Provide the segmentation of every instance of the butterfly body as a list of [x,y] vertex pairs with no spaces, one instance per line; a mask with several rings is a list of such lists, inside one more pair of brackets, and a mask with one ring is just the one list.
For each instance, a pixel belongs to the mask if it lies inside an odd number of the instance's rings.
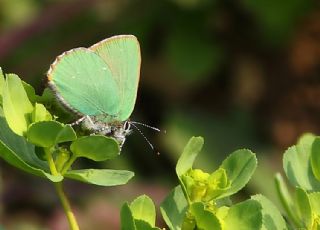
[[59,101],[67,108],[80,116],[83,128],[90,130],[92,133],[113,136],[122,145],[126,137],[130,132],[130,125],[127,121],[133,110],[136,98],[140,72],[140,66],[141,60],[139,43],[134,35],[121,35],[106,39],[88,48],[78,48],[68,51],[57,57],[49,70],[47,75],[49,87],[55,92]]

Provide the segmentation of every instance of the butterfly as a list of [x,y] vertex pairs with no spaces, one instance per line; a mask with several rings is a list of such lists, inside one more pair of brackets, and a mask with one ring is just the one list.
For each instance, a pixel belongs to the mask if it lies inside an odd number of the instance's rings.
[[133,111],[135,104],[140,75],[141,57],[140,46],[137,38],[133,35],[119,35],[108,38],[97,43],[88,48],[78,48],[72,49],[61,54],[51,65],[47,75],[49,89],[52,89],[56,96],[63,106],[80,116],[80,119],[72,124],[80,124],[95,134],[100,134],[114,137],[118,142],[121,147],[125,141],[127,135],[131,134],[131,127],[132,123],[128,120]]

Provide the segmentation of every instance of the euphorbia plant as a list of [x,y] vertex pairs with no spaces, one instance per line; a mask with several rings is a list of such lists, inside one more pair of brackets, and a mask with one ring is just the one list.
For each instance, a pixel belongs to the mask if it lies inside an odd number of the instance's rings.
[[[222,162],[219,168],[211,173],[204,172],[201,170],[192,168],[194,161],[201,149],[203,144],[203,138],[199,137],[192,137],[188,143],[179,159],[176,167],[176,171],[180,184],[176,187],[171,192],[162,203],[160,208],[163,219],[171,230],[194,230],[198,229],[211,230],[228,230],[283,229],[287,229],[286,224],[280,213],[277,209],[267,198],[262,195],[255,195],[245,201],[235,204],[232,203],[230,196],[236,193],[246,185],[254,172],[257,165],[257,161],[255,155],[251,151],[244,149],[238,150],[234,152]],[[155,210],[154,205],[150,198],[144,195],[139,197],[130,204],[124,204],[121,211],[121,221],[123,230],[135,230],[158,229],[155,225]]]
[[[53,183],[68,218],[71,229],[79,229],[78,225],[67,198],[64,193],[62,184],[65,178],[102,186],[112,186],[125,184],[135,174],[125,170],[101,169],[73,169],[73,164],[78,158],[82,157],[95,161],[103,161],[113,159],[120,154],[118,142],[111,137],[100,135],[87,135],[83,133],[75,132],[72,126],[64,123],[61,111],[50,108],[55,103],[48,90],[41,96],[36,95],[33,87],[23,81],[16,74],[4,74],[0,70],[0,156],[10,164],[31,174],[42,177]],[[176,173],[179,184],[170,193],[161,204],[160,209],[163,218],[169,229],[174,230],[193,230],[197,229],[212,230],[223,230],[288,229],[287,224],[278,210],[267,198],[260,194],[238,203],[232,203],[232,196],[240,191],[248,182],[252,176],[257,166],[257,160],[255,154],[246,149],[240,149],[230,154],[217,169],[207,173],[200,169],[193,168],[194,162],[202,148],[204,141],[202,137],[193,137],[186,145],[176,165]],[[280,175],[276,177],[278,191],[288,215],[290,226],[309,230],[320,229],[319,193],[320,185],[320,138],[313,135],[307,135],[300,139],[297,145],[288,149],[284,155],[284,166],[285,172],[291,184],[295,186],[295,197],[291,196]],[[142,195],[130,203],[125,203],[121,210],[121,229],[126,230],[138,230],[159,229],[156,225],[156,209],[152,200],[147,195]]]
[[36,95],[32,86],[20,80],[18,76],[14,74],[6,74],[5,77],[0,68],[0,94],[1,98],[0,117],[0,156],[10,164],[29,173],[45,178],[52,182],[60,199],[66,214],[71,229],[79,229],[78,225],[67,198],[64,193],[62,184],[64,179],[66,178],[86,183],[102,186],[112,186],[126,184],[129,179],[133,177],[133,172],[124,170],[102,169],[72,169],[72,165],[78,158],[83,157],[95,161],[103,161],[112,159],[118,156],[120,153],[118,142],[112,138],[100,135],[88,136],[78,135],[70,125],[59,122],[56,116],[52,115],[42,103],[47,103],[50,98],[46,95],[40,96]]

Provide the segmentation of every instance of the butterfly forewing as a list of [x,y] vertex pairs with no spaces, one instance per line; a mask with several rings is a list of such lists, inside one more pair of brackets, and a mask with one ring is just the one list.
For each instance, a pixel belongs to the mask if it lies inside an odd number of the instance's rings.
[[77,48],[60,55],[52,65],[48,73],[48,77],[49,83],[66,102],[69,105],[75,110],[85,115],[94,115],[105,114],[113,116],[117,115],[121,109],[119,105],[121,99],[118,89],[118,83],[114,77],[109,67],[102,58],[90,49],[82,48]]
[[90,49],[96,52],[106,63],[109,67],[111,71],[113,80],[116,82],[118,93],[119,91],[119,111],[117,115],[117,119],[121,121],[127,120],[133,111],[136,99],[137,92],[140,73],[141,56],[139,43],[136,37],[132,35],[122,35],[118,36],[115,36],[104,40],[90,47]]

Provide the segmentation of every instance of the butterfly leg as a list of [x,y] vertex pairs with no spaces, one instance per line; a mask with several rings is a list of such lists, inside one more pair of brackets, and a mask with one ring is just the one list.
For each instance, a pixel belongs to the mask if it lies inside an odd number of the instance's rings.
[[120,153],[121,151],[126,139],[124,138],[120,144],[119,143]]
[[87,116],[84,116],[74,122],[73,122],[68,125],[72,126],[77,125],[79,124],[87,118]]

